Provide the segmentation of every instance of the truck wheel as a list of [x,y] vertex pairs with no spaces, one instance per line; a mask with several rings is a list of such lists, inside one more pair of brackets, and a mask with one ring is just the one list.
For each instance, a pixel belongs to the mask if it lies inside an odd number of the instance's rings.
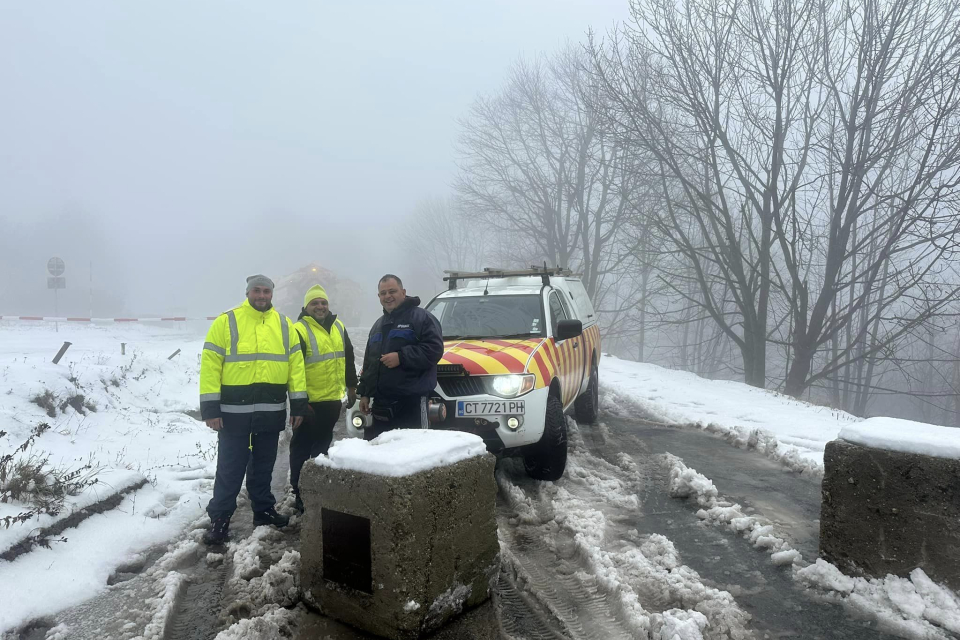
[[567,432],[566,421],[561,400],[552,394],[548,397],[545,415],[544,431],[540,441],[527,447],[523,455],[525,470],[530,477],[539,480],[556,481],[564,474],[567,456]]
[[598,367],[594,364],[591,371],[591,375],[587,390],[581,396],[576,399],[574,407],[577,421],[584,424],[592,424],[596,422],[599,414],[599,390]]

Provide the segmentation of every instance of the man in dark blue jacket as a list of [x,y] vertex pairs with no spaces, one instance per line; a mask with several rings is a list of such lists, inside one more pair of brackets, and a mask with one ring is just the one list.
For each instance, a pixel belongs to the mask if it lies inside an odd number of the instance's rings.
[[373,414],[374,422],[372,426],[364,430],[364,439],[370,440],[387,431],[398,428],[428,428],[427,398],[437,385],[437,362],[441,359],[444,349],[440,324],[434,316],[420,307],[420,298],[407,296],[399,277],[388,273],[379,280],[378,294],[384,313],[376,322],[369,333],[358,391],[361,397],[359,408],[365,414]]

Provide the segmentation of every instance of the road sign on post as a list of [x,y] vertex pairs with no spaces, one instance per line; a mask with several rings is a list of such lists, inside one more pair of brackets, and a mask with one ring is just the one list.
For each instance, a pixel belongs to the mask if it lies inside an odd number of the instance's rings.
[[[62,277],[65,270],[65,264],[63,260],[58,257],[53,257],[48,260],[47,269],[51,277],[48,277],[48,289],[53,289],[55,297],[55,316],[59,317],[58,302],[58,290],[65,289],[66,282],[64,277]],[[55,328],[58,333],[58,323],[55,322]]]
[[63,260],[58,257],[53,257],[48,260],[47,267],[48,271],[50,275],[55,277],[60,276],[64,273],[65,269],[65,264]]

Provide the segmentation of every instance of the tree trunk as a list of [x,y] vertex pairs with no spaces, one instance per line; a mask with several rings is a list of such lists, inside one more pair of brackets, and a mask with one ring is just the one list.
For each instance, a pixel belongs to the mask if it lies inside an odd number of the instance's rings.
[[650,268],[644,268],[641,277],[641,291],[639,327],[638,346],[638,362],[644,362],[645,354],[646,320],[646,301],[650,272]]

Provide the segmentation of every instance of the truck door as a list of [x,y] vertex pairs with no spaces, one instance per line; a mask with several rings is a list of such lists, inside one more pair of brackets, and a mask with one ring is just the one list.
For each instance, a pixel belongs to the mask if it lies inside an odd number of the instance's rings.
[[[554,338],[553,342],[559,380],[561,385],[562,402],[565,408],[577,398],[584,375],[584,350],[582,346],[582,335],[559,342]],[[554,290],[549,294],[549,304],[552,335],[556,337],[558,322],[563,319],[574,318],[569,311],[569,307],[558,291]]]

